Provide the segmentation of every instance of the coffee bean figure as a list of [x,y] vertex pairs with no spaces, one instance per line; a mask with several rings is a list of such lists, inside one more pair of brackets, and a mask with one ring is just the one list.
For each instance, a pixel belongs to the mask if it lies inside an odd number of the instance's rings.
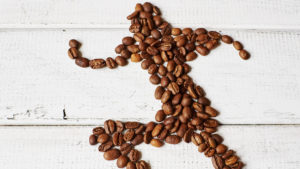
[[89,60],[88,58],[83,57],[79,50],[81,43],[74,39],[69,40],[69,47],[68,54],[71,59],[75,59],[75,63],[79,66],[84,68],[89,67],[93,69],[98,69],[107,67],[111,69],[127,65],[129,57],[131,62],[141,62],[141,68],[148,71],[150,75],[149,80],[153,85],[158,85],[154,93],[155,99],[160,100],[162,107],[155,114],[155,118],[156,122],[148,122],[146,125],[139,122],[133,121],[124,122],[109,120],[105,121],[104,127],[98,127],[94,128],[89,138],[89,144],[94,145],[100,143],[98,150],[104,152],[103,157],[107,160],[117,160],[116,164],[120,168],[126,167],[128,169],[147,169],[151,166],[141,159],[141,153],[134,147],[143,143],[150,144],[155,147],[162,147],[164,143],[173,144],[178,144],[183,140],[185,144],[191,142],[198,147],[198,151],[211,158],[213,166],[217,169],[238,168],[242,168],[243,164],[233,150],[228,150],[228,147],[222,143],[224,139],[216,133],[219,123],[215,118],[219,113],[215,108],[211,107],[211,103],[202,87],[194,83],[192,78],[188,75],[191,69],[187,62],[197,60],[198,54],[205,56],[209,54],[219,46],[221,41],[227,44],[232,44],[242,59],[246,60],[250,58],[250,54],[239,41],[234,40],[228,35],[223,35],[216,31],[207,30],[204,28],[198,28],[194,30],[191,28],[173,28],[162,16],[160,9],[147,1],[143,4],[136,4],[134,11],[126,18],[132,22],[129,31],[134,35],[121,38],[121,43],[113,50],[120,55],[114,58],[108,57]]

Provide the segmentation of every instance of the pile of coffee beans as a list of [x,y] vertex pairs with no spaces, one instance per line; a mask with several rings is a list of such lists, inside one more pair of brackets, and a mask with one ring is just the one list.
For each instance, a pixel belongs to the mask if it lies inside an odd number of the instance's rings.
[[89,67],[96,69],[107,67],[111,69],[121,66],[127,65],[129,57],[132,62],[141,62],[142,69],[147,70],[150,75],[149,80],[152,84],[157,85],[154,95],[155,99],[160,100],[162,104],[161,110],[158,110],[155,115],[156,122],[151,122],[144,124],[137,122],[125,122],[109,120],[105,122],[104,127],[97,127],[93,129],[93,133],[89,139],[91,146],[100,143],[98,150],[104,153],[103,157],[107,160],[117,160],[117,165],[119,168],[136,169],[147,169],[151,167],[145,161],[141,160],[141,153],[134,147],[142,143],[149,144],[155,147],[162,147],[164,143],[173,144],[177,144],[183,141],[187,143],[191,142],[198,147],[198,151],[211,158],[214,168],[219,169],[241,169],[243,166],[235,152],[222,143],[224,139],[219,135],[215,133],[219,125],[218,121],[214,119],[219,113],[216,109],[212,107],[210,101],[201,87],[193,82],[192,78],[188,74],[192,68],[186,62],[195,60],[199,54],[203,56],[208,55],[211,51],[219,46],[221,41],[227,44],[233,44],[234,48],[239,51],[239,54],[242,59],[249,59],[250,55],[239,41],[234,41],[229,35],[222,35],[215,31],[208,31],[203,28],[198,28],[194,30],[191,28],[174,28],[166,21],[162,18],[159,8],[148,2],[141,4],[136,4],[135,11],[126,18],[132,22],[129,31],[133,33],[132,37],[124,37],[121,44],[115,48],[115,52],[120,55],[114,59],[110,57],[103,59],[96,59],[90,60],[81,56],[79,49],[81,44],[74,39],[69,42],[70,48],[67,53],[71,59],[75,59],[75,63],[81,67]]

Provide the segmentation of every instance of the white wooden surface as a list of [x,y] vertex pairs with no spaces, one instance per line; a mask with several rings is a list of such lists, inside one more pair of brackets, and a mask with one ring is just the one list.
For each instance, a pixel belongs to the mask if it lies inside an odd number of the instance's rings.
[[[127,66],[113,71],[106,69],[100,70],[80,69],[66,55],[68,40],[73,37],[83,42],[82,50],[84,55],[90,58],[114,56],[113,48],[120,43],[123,36],[130,35],[128,29],[129,23],[125,18],[133,9],[136,2],[128,0],[112,1],[48,0],[44,1],[32,0],[25,1],[17,0],[0,0],[0,7],[0,131],[0,168],[8,169],[97,168],[117,168],[114,162],[104,162],[101,153],[96,152],[97,148],[88,146],[87,139],[93,125],[101,125],[107,118],[126,120],[139,120],[143,122],[154,120],[154,114],[160,107],[160,102],[155,100],[153,94],[155,87],[148,82],[149,75],[140,69],[140,64],[131,63]],[[235,50],[230,45],[222,45],[207,57],[200,57],[191,64],[193,68],[191,75],[197,83],[203,86],[216,108],[222,113],[217,119],[224,124],[219,131],[225,138],[225,143],[237,151],[249,169],[257,168],[294,169],[300,166],[299,128],[300,120],[299,110],[300,94],[300,1],[295,0],[275,1],[260,0],[230,1],[220,0],[216,1],[194,0],[185,1],[175,0],[153,1],[153,3],[161,8],[164,18],[177,27],[206,27],[213,30],[219,30],[241,41],[252,54],[250,61],[242,61]],[[158,149],[145,145],[139,146],[143,153],[143,158],[151,163],[152,169],[163,168],[212,168],[210,161],[197,152],[193,145],[182,144],[178,146],[168,146]],[[167,161],[168,156],[176,161]],[[62,118],[65,110],[66,117]]]

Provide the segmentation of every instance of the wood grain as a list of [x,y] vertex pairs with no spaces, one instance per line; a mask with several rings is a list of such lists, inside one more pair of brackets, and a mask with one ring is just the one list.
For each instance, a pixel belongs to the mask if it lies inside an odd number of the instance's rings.
[[[92,125],[101,124],[108,118],[128,120],[138,120],[146,122],[154,119],[154,114],[160,107],[161,103],[153,98],[155,86],[150,84],[148,73],[140,68],[140,63],[131,63],[127,66],[113,70],[105,69],[99,70],[83,69],[78,67],[67,57],[68,39],[76,38],[83,42],[82,50],[84,55],[89,58],[114,56],[114,47],[120,43],[122,35],[130,35],[126,29],[115,29],[111,30],[101,29],[88,30],[84,29],[69,29],[65,30],[57,29],[49,30],[35,29],[33,30],[1,30],[0,35],[1,56],[0,69],[0,75],[3,79],[0,84],[0,124],[5,125],[48,125],[71,124],[75,125],[86,124]],[[242,61],[231,45],[222,45],[206,57],[201,57],[190,63],[193,69],[191,75],[197,83],[204,87],[215,108],[220,109],[221,114],[217,119],[224,124],[300,124],[300,118],[297,105],[300,101],[300,72],[298,68],[300,61],[299,53],[300,37],[299,32],[255,31],[237,31],[223,30],[223,33],[230,34],[236,39],[241,40],[252,54],[252,58],[248,61]],[[67,119],[63,119],[63,110],[65,110]]]
[[[227,0],[209,1],[189,0],[188,2],[179,0],[165,0],[163,1],[155,0],[150,1],[162,9],[163,15],[167,20],[175,26],[196,27],[200,26],[204,27],[225,28],[254,29],[300,29],[300,10],[299,12],[300,2],[297,0],[287,0],[283,1],[279,0],[268,1],[264,0]],[[73,27],[82,28],[128,28],[129,23],[125,17],[130,14],[134,8],[136,1],[127,0],[117,1],[107,1],[89,0],[88,2],[77,0],[45,0],[47,1],[31,0],[26,1],[18,0],[2,0],[0,7],[0,28],[75,28]]]
[[[88,137],[92,127],[65,127],[0,127],[0,147],[1,151],[0,156],[0,160],[1,168],[26,169],[24,168],[36,169],[45,168],[43,169],[64,168],[83,168],[87,169],[104,168],[116,169],[116,161],[109,162],[103,159],[103,153],[99,153],[96,146],[88,146]],[[246,164],[245,169],[264,168],[280,169],[285,168],[292,169],[296,169],[300,167],[299,157],[300,153],[299,140],[299,134],[300,126],[224,126],[220,128],[220,133],[225,136],[225,144],[236,150]],[[142,151],[142,158],[151,164],[153,169],[157,169],[161,168],[168,169],[176,168],[189,169],[195,169],[200,167],[202,169],[212,169],[211,161],[202,154],[198,152],[196,147],[192,144],[182,143],[176,146],[167,144],[161,148],[157,148],[144,144],[137,147],[138,150]]]

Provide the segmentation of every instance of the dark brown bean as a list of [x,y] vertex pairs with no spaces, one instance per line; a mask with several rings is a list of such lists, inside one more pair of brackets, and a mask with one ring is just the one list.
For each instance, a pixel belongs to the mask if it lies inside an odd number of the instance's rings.
[[172,28],[171,33],[173,36],[177,36],[181,34],[181,29],[179,28]]
[[195,60],[197,58],[197,54],[195,52],[191,52],[186,55],[186,60],[189,61]]
[[241,49],[243,50],[240,50],[239,55],[242,59],[246,60],[250,58],[250,54],[245,50]]
[[164,110],[161,110],[157,111],[157,112],[155,116],[155,120],[158,122],[160,122],[164,120],[166,116],[164,112],[162,111]]
[[138,135],[137,134],[131,142],[132,145],[138,145],[142,143],[143,141],[143,135],[139,134]]
[[157,124],[152,131],[152,137],[155,137],[159,135],[162,130],[164,126],[164,125],[160,123],[161,124]]
[[101,152],[105,152],[112,148],[113,146],[113,142],[111,141],[109,141],[105,143],[100,145],[98,148],[99,151]]
[[197,146],[198,146],[202,143],[204,142],[204,141],[200,134],[196,133],[193,133],[192,137],[191,135],[191,141]]
[[125,128],[128,129],[135,129],[139,127],[140,125],[140,123],[138,122],[126,122],[125,124]]
[[124,126],[122,122],[120,121],[116,121],[115,124],[116,122],[117,132],[122,133],[124,130]]
[[75,59],[80,57],[81,54],[80,53],[78,49],[74,47],[70,48],[68,51],[68,55],[71,59]]
[[117,149],[113,149],[106,151],[103,155],[104,159],[109,160],[114,160],[118,158],[121,154],[119,150]]
[[180,137],[176,135],[169,135],[171,136],[167,136],[165,140],[166,143],[171,144],[177,144],[181,142],[181,137]]
[[134,40],[133,38],[128,36],[129,37],[125,37],[122,39],[122,43],[127,46],[132,45],[133,45],[135,41]]
[[209,50],[205,47],[201,45],[200,45],[196,47],[196,51],[203,56],[205,56],[209,54]]
[[211,116],[214,117],[215,117],[220,113],[218,111],[210,106],[206,106],[205,108],[205,112]]
[[145,126],[143,124],[141,125],[135,130],[135,134],[142,134],[144,132],[145,128]]
[[115,132],[116,127],[115,126],[115,122],[112,120],[107,120],[106,122],[105,120],[104,127],[105,131],[107,134],[111,134]]
[[157,72],[158,68],[156,64],[153,64],[149,66],[148,71],[149,74],[155,74]]
[[168,87],[167,87],[169,91],[171,91],[173,95],[177,95],[175,94],[179,93],[180,88],[179,87],[175,82],[170,82],[172,83],[169,83]]
[[212,158],[212,163],[215,169],[223,169],[224,165],[224,163],[221,157],[217,155],[214,155]]
[[163,142],[161,140],[157,139],[152,139],[150,143],[151,145],[155,147],[159,147],[163,146]]
[[196,34],[198,35],[202,34],[206,34],[207,32],[205,28],[197,28],[195,31]]
[[144,161],[142,160],[136,163],[136,169],[150,169],[149,165]]
[[144,143],[149,144],[152,139],[152,136],[151,131],[146,131],[148,132],[145,132],[143,139]]
[[191,128],[189,128],[185,133],[183,137],[183,140],[187,143],[191,142],[191,138],[193,134],[193,129]]
[[103,127],[98,127],[94,128],[92,132],[93,132],[93,134],[97,136],[101,134],[105,133],[105,131]]
[[164,76],[161,78],[161,86],[163,87],[167,87],[168,86],[170,81],[168,77]]
[[134,149],[132,149],[129,154],[128,156],[131,161],[135,162],[139,160],[141,156],[141,154],[138,150]]
[[89,141],[90,145],[96,145],[97,143],[97,136],[93,135],[92,134],[89,138]]
[[117,56],[115,59],[116,63],[121,66],[123,66],[127,65],[128,62],[127,61],[124,57],[120,56]]
[[127,164],[129,160],[128,160],[127,156],[121,155],[117,160],[117,167],[120,168],[124,168]]
[[108,68],[112,69],[117,67],[117,64],[113,58],[109,57],[106,59],[106,64]]
[[110,137],[108,134],[102,134],[98,136],[97,142],[100,143],[104,143],[108,141]]
[[127,169],[136,169],[136,167],[135,163],[131,162],[128,162],[126,168]]
[[152,74],[154,75],[151,75],[149,79],[152,84],[159,84],[160,82],[160,77],[156,74]]
[[123,155],[127,155],[133,148],[133,146],[131,144],[127,143],[123,143],[120,147],[121,154]]
[[173,114],[174,109],[173,108],[171,103],[169,102],[165,103],[162,105],[162,108],[164,112],[166,115],[170,115]]
[[123,138],[123,134],[118,132],[114,134],[112,140],[114,145],[117,146],[121,146],[124,142]]
[[94,59],[89,61],[89,66],[93,69],[98,69],[102,68],[106,66],[106,63],[104,59]]
[[[148,59],[144,60],[141,64],[142,69],[148,69],[150,65],[154,63],[152,59]],[[138,55],[138,54],[137,53],[137,55]]]
[[242,50],[243,49],[243,45],[238,41],[234,41],[233,44],[234,48],[237,50]]
[[227,165],[231,165],[235,164],[238,160],[238,157],[234,155],[230,157],[225,160],[225,164]]
[[155,95],[154,95],[156,99],[161,99],[163,94],[165,91],[163,87],[162,86],[158,86],[155,91]]
[[76,65],[77,65],[83,68],[89,67],[89,60],[87,58],[79,57],[78,59],[77,57],[75,61]]
[[222,36],[221,40],[225,43],[230,44],[234,41],[233,40],[230,36],[226,35],[222,35]]
[[209,31],[208,34],[209,37],[213,39],[216,39],[217,40],[221,38],[221,34],[215,31]]
[[77,49],[81,46],[80,42],[76,41],[78,40],[72,39],[69,41],[69,46],[72,48],[76,48]]
[[182,30],[182,34],[187,35],[189,35],[193,33],[193,30],[190,28],[185,28]]
[[226,146],[223,144],[219,144],[216,148],[216,153],[219,154],[224,154],[227,150],[227,146]]

